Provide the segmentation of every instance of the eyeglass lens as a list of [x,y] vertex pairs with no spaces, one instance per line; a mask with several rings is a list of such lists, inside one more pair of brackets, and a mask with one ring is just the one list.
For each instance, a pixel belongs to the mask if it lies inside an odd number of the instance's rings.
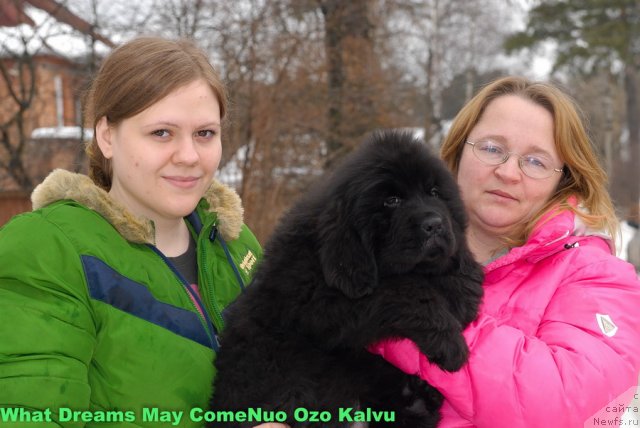
[[491,165],[498,165],[507,161],[511,155],[518,156],[519,165],[524,174],[532,178],[546,178],[552,175],[554,171],[553,161],[546,156],[537,154],[519,155],[515,153],[507,151],[503,145],[490,140],[484,140],[472,144],[474,153],[479,160]]

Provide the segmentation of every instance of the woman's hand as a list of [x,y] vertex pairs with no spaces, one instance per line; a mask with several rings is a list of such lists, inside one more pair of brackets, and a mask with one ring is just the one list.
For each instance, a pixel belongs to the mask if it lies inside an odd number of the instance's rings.
[[386,360],[397,368],[408,374],[414,375],[420,373],[421,364],[429,365],[426,357],[422,355],[415,343],[408,339],[394,338],[392,339],[386,339],[371,345],[367,348],[369,352],[382,356]]

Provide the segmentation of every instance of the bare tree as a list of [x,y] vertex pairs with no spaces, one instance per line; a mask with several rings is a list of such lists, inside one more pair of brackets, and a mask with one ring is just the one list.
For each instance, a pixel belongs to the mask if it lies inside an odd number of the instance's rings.
[[28,139],[27,130],[28,113],[32,106],[36,93],[36,72],[33,57],[28,51],[27,47],[28,39],[22,39],[23,45],[20,49],[10,48],[5,43],[2,47],[2,54],[0,58],[0,73],[3,87],[0,91],[5,92],[3,107],[0,116],[0,143],[2,150],[0,157],[0,171],[6,173],[21,189],[28,190],[33,188],[32,180],[23,161],[23,154]]
[[[139,18],[119,19],[106,14],[128,5],[122,0],[94,0],[97,4],[101,32],[123,41],[137,33],[159,34],[171,37],[190,37],[209,52],[212,61],[227,83],[231,101],[229,119],[224,127],[221,177],[232,169],[237,175],[236,184],[245,205],[246,220],[261,240],[267,237],[280,214],[301,191],[325,169],[360,142],[365,134],[382,127],[415,127],[424,125],[426,98],[434,108],[433,123],[439,123],[443,87],[470,64],[479,69],[492,61],[483,57],[487,39],[497,32],[482,33],[476,12],[469,10],[471,2],[484,13],[491,14],[492,10],[479,0],[445,2],[441,0],[360,0],[349,2],[333,0],[238,0],[230,3],[208,0],[149,0],[136,2]],[[478,54],[471,59],[466,53],[477,48]],[[477,40],[467,33],[476,30]]]
[[476,89],[475,84],[478,75],[502,66],[505,60],[500,58],[503,41],[512,27],[510,14],[522,12],[517,4],[502,0],[415,0],[411,1],[383,0],[381,4],[386,17],[386,38],[390,45],[387,49],[387,62],[404,64],[405,79],[411,80],[422,89],[423,98],[421,102],[423,115],[419,124],[425,128],[425,138],[440,141],[444,107],[443,92],[456,76],[464,75],[464,95],[468,100]]
[[[78,89],[93,63],[91,53],[86,57],[90,60],[87,68],[84,57],[87,52],[87,44],[91,43],[91,52],[97,40],[104,45],[113,46],[110,40],[96,31],[95,26],[78,16],[63,1],[51,2],[39,0],[25,0],[13,4],[28,20],[25,24],[0,29],[0,93],[5,101],[0,108],[0,174],[4,173],[12,183],[7,185],[29,192],[46,171],[43,165],[37,165],[37,158],[44,156],[31,137],[32,131],[37,127],[54,125],[60,127],[73,120],[80,128],[80,138],[71,138],[64,144],[65,150],[69,147],[75,151],[75,162],[72,155],[67,166],[77,170],[81,168],[83,157],[83,129],[81,117],[64,117],[64,112],[73,111],[77,104],[70,102],[71,109],[64,107],[65,98],[63,92],[69,94],[67,100],[73,99],[69,91]],[[63,67],[64,73],[54,72],[55,67]],[[26,12],[34,16],[33,20]]]

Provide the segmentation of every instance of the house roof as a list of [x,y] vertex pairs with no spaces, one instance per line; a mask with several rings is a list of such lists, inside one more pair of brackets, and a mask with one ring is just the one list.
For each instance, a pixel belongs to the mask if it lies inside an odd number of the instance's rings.
[[111,48],[116,47],[114,43],[106,37],[94,31],[93,25],[76,15],[63,5],[54,0],[0,0],[0,26],[16,26],[20,24],[27,24],[31,26],[35,25],[34,21],[24,12],[24,6],[27,5],[33,6],[46,12],[58,21],[69,25],[81,33],[89,35],[103,43]]

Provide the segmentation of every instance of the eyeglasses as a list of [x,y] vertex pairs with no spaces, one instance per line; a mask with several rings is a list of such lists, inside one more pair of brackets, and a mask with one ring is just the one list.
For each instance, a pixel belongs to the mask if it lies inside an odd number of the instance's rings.
[[534,179],[543,179],[551,177],[555,172],[559,173],[563,172],[563,167],[557,168],[553,167],[553,160],[543,154],[527,155],[521,156],[516,153],[507,151],[505,147],[501,144],[491,140],[483,140],[475,142],[466,141],[466,143],[472,146],[473,152],[477,159],[486,164],[495,166],[505,163],[512,154],[518,156],[518,164],[523,173],[527,176]]

